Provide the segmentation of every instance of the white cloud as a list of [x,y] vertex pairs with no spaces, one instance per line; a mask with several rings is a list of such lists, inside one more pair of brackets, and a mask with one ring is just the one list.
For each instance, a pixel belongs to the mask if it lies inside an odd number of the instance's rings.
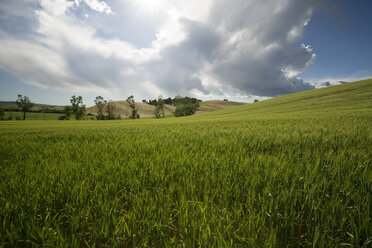
[[63,0],[41,0],[40,3],[40,4],[44,10],[44,11],[53,16],[59,16],[65,14],[65,13],[70,7],[74,6],[74,2]]
[[328,86],[337,85],[345,83],[358,81],[372,78],[372,74],[370,72],[364,71],[360,71],[351,75],[345,76],[331,77],[331,76],[319,78],[316,78],[308,79],[309,82],[317,88],[320,88]]
[[[40,0],[40,7],[33,6],[35,14],[27,19],[36,20],[36,24],[27,30],[27,37],[21,39],[4,26],[0,26],[0,68],[17,76],[25,82],[41,86],[69,90],[94,90],[98,92],[104,89],[110,96],[137,94],[141,97],[156,97],[159,93],[165,96],[178,94],[211,97],[228,95],[230,91],[235,89],[237,96],[274,96],[309,89],[313,87],[296,76],[305,70],[316,60],[311,46],[297,44],[306,25],[310,20],[313,10],[312,1],[278,0],[263,1],[255,0],[184,1],[178,0],[151,0],[156,2],[141,0],[110,1],[110,5],[103,1],[93,0]],[[14,11],[8,15],[19,16],[20,14]],[[19,25],[10,21],[8,25]],[[0,7],[0,11],[6,12],[5,8]]]
[[[96,11],[101,12],[108,14],[115,14],[111,9],[106,2],[102,1],[94,0],[80,0],[83,2],[88,5],[91,9]],[[74,0],[78,3],[79,0]]]

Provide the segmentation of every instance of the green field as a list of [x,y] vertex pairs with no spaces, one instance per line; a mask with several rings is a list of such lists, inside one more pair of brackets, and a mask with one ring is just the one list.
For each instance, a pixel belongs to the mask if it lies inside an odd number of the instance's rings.
[[371,247],[372,235],[372,171],[372,80],[366,80],[281,97],[196,116],[178,118],[111,121],[0,121],[0,247],[270,247]]
[[[30,112],[26,113],[26,120],[58,120],[59,117],[64,114],[58,113],[41,113]],[[5,112],[5,114],[4,118],[6,119],[10,118],[13,120],[17,120],[15,119],[22,120],[23,120],[23,112]]]

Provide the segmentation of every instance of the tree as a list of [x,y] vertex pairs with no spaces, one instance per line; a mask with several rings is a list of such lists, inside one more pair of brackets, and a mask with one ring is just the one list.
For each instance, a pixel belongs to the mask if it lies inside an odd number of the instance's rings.
[[103,120],[104,118],[103,110],[104,106],[108,103],[107,102],[103,97],[99,96],[98,95],[94,101],[96,105],[98,110],[97,111],[97,120]]
[[255,104],[255,102],[259,102],[258,98],[257,100],[256,98],[254,101]]
[[72,114],[73,114],[72,109],[70,106],[65,106],[64,110],[63,111],[64,115],[65,113],[65,118],[63,119],[69,120]]
[[75,95],[73,96],[72,96],[70,100],[72,106],[72,112],[75,116],[76,120],[81,120],[85,114],[85,105],[83,105],[83,100],[81,96],[76,97]]
[[171,97],[169,97],[163,101],[165,102],[163,103],[170,105],[172,105],[173,101]]
[[107,103],[106,107],[107,117],[108,120],[114,120],[115,118],[115,113],[114,115],[115,108],[114,104],[111,100]]
[[23,116],[23,120],[27,119],[26,118],[26,112],[30,110],[33,106],[34,105],[31,101],[27,96],[23,96],[19,94],[18,97],[18,99],[16,101],[17,106],[21,108],[24,114]]
[[192,115],[195,113],[200,104],[198,103],[202,101],[195,98],[186,97],[182,97],[178,95],[174,98],[173,103],[176,107],[175,113],[174,113],[176,117]]
[[3,109],[0,107],[0,120],[4,120],[5,113]]
[[173,105],[177,106],[177,105],[181,104],[182,100],[182,97],[179,95],[177,95],[173,100]]
[[164,119],[165,118],[164,105],[164,101],[161,95],[160,95],[157,100],[157,103],[156,103],[154,112],[155,118],[160,118],[161,116],[160,117],[161,113]]
[[176,117],[186,116],[195,114],[197,108],[196,105],[192,104],[181,104],[176,107],[175,114]]
[[128,97],[126,101],[127,101],[129,105],[132,110],[131,116],[129,116],[129,118],[134,119],[139,119],[140,117],[138,113],[138,110],[137,110],[135,105],[134,96],[132,95]]

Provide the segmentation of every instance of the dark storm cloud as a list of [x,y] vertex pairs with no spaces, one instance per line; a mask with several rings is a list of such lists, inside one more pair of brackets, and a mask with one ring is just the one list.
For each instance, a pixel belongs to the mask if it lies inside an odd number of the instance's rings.
[[214,31],[201,23],[185,19],[184,18],[181,22],[185,30],[187,38],[179,44],[171,46],[163,50],[160,54],[161,59],[149,62],[146,66],[150,71],[154,80],[159,87],[166,89],[172,94],[188,94],[191,90],[196,89],[208,95],[208,92],[202,84],[202,80],[199,78],[198,74],[204,70],[203,64],[209,61],[213,61],[215,54],[221,42],[221,37]]
[[230,43],[226,42],[224,48],[220,53],[220,57],[214,61],[214,73],[218,79],[235,88],[247,93],[262,96],[276,96],[314,88],[295,76],[306,69],[314,61],[315,57],[310,46],[304,46],[296,47],[303,30],[310,18],[312,11],[312,5],[307,1],[237,1],[219,1],[212,10],[211,23],[223,30],[225,39],[236,37]]

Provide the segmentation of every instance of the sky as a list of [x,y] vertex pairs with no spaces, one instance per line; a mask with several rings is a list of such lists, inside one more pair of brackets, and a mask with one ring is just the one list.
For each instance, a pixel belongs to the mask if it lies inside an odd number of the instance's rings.
[[18,94],[29,96],[33,102],[60,105],[68,104],[72,95],[82,95],[86,106],[94,105],[95,96],[102,96],[108,100],[123,100],[132,94],[138,101],[159,97],[190,96],[205,100],[227,98],[231,100],[251,102],[255,99],[264,99],[311,89],[368,78],[372,78],[372,34],[371,30],[372,16],[372,0],[265,0],[103,0],[0,0],[0,101],[14,101]]

